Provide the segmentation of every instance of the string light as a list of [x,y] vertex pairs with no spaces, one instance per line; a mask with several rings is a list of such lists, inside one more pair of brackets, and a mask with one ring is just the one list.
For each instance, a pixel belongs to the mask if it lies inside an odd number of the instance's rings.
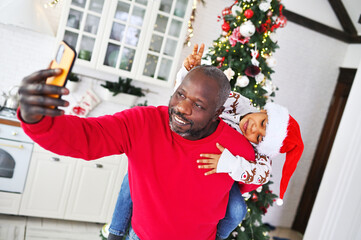
[[49,2],[45,4],[44,3],[44,8],[46,8],[51,7],[51,8],[58,4],[61,0],[53,0]]
[[205,4],[204,0],[193,0],[192,11],[190,19],[188,22],[188,28],[187,35],[185,40],[184,45],[191,46],[191,42],[190,41],[193,36],[193,23],[195,19],[197,4],[198,1],[202,3],[203,5]]

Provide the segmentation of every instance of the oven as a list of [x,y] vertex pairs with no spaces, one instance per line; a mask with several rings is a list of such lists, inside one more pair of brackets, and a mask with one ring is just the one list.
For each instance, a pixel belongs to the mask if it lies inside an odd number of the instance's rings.
[[30,162],[33,146],[33,142],[24,132],[21,128],[19,123],[16,119],[15,112],[11,112],[12,116],[4,116],[4,109],[0,113],[0,191],[19,193],[23,192]]

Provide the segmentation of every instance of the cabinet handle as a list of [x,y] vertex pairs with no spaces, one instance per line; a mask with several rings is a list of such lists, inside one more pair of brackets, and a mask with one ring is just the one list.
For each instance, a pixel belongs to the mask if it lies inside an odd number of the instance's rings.
[[24,147],[21,143],[20,145],[6,144],[0,143],[0,146],[9,147],[21,149],[25,148]]
[[52,160],[56,162],[59,162],[60,160],[60,158],[56,157],[51,157],[51,161]]
[[104,165],[97,163],[95,164],[96,168],[103,168],[103,166]]

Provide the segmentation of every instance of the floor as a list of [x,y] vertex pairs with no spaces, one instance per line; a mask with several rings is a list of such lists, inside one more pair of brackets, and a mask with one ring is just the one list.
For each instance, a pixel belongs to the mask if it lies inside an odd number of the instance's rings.
[[[59,220],[29,217],[25,217],[6,215],[0,215],[0,240],[74,240],[101,240],[99,234],[103,225],[101,224]],[[302,240],[302,235],[296,232],[286,228],[277,228],[270,232],[270,240]]]

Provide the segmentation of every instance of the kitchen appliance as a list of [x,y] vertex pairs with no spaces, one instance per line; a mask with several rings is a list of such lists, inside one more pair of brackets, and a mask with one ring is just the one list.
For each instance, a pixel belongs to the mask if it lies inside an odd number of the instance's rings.
[[19,122],[16,118],[16,112],[14,109],[4,108],[0,111],[0,191],[3,191],[17,193],[22,193],[24,189],[33,147],[33,142],[24,132],[21,128]]
[[2,92],[2,96],[0,102],[1,105],[0,106],[7,108],[16,110],[18,107],[19,103],[18,88],[19,88],[18,86],[14,86],[6,93],[7,92]]

